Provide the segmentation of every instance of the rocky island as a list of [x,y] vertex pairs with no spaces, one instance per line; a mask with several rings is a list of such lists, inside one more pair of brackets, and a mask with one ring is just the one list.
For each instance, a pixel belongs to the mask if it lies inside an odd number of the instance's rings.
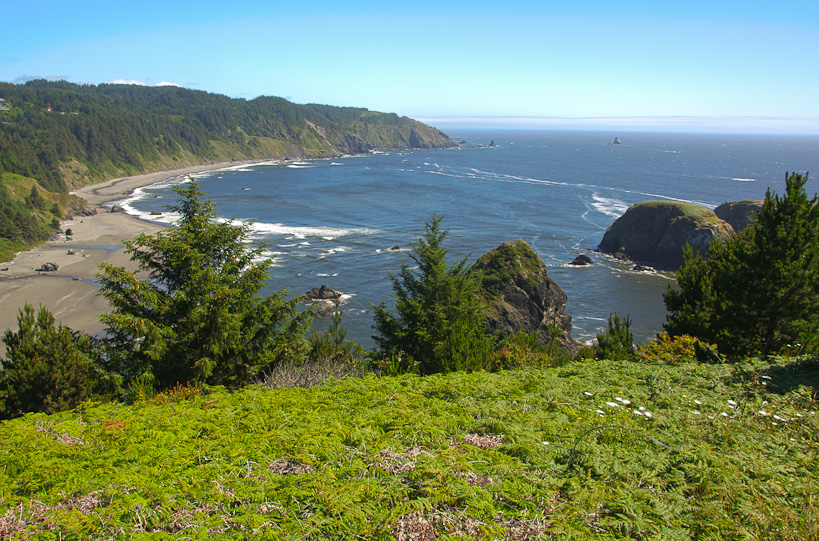
[[647,201],[633,205],[609,227],[598,247],[598,251],[626,260],[664,270],[676,270],[683,264],[683,247],[688,243],[697,252],[704,256],[710,242],[727,238],[731,234],[746,227],[761,205],[761,201],[725,202],[714,211],[692,203],[673,201]]

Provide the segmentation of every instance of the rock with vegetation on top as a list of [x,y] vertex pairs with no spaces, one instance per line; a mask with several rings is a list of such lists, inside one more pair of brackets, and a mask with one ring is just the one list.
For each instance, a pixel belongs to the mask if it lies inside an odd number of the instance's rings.
[[719,218],[709,209],[695,204],[672,201],[646,201],[632,206],[608,228],[598,248],[600,252],[611,254],[623,253],[633,261],[645,264],[663,270],[676,270],[683,262],[683,248],[687,242],[695,251],[705,256],[708,244],[713,240],[727,238],[733,231],[730,225]]
[[731,225],[734,231],[738,232],[745,229],[762,208],[763,201],[759,200],[744,200],[742,201],[730,201],[723,203],[716,208],[714,212],[719,218]]
[[512,335],[521,330],[530,333],[538,330],[540,343],[547,346],[553,337],[549,327],[553,325],[560,329],[559,341],[562,347],[574,354],[579,350],[582,344],[571,338],[571,317],[565,313],[567,296],[557,283],[548,276],[544,262],[524,240],[507,242],[479,258],[474,267],[482,282],[482,290],[486,305],[485,324],[489,332],[497,332],[502,336]]

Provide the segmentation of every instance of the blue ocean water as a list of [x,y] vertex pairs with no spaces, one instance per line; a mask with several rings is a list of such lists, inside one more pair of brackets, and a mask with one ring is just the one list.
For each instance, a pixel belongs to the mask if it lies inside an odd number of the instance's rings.
[[[630,266],[593,252],[608,226],[631,205],[640,201],[662,199],[695,202],[712,208],[727,200],[762,199],[768,187],[782,195],[787,171],[819,171],[819,137],[757,136],[576,132],[462,130],[448,135],[467,142],[456,150],[393,151],[364,156],[237,167],[196,175],[208,198],[214,201],[222,217],[253,221],[253,242],[266,242],[265,256],[275,258],[268,291],[286,288],[294,295],[325,284],[344,293],[344,319],[349,338],[370,347],[372,330],[371,303],[392,302],[388,272],[396,272],[407,258],[408,246],[435,212],[444,216],[444,226],[449,228],[450,262],[467,256],[471,261],[508,240],[528,241],[545,262],[549,273],[568,294],[567,312],[573,317],[573,337],[590,342],[612,312],[630,316],[636,340],[645,341],[661,330],[666,314],[662,296],[673,279],[670,275],[631,272]],[[185,179],[175,179],[139,190],[125,203],[126,209],[142,218],[170,222],[173,215],[150,216],[176,200],[170,186]],[[579,268],[567,264],[582,252],[591,255],[595,265]],[[816,176],[807,183],[810,196],[819,190]],[[619,136],[623,144],[610,144]]]

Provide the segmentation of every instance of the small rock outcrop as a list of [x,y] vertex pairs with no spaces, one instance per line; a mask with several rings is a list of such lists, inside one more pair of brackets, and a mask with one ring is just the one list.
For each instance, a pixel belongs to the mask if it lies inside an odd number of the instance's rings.
[[579,254],[574,260],[569,263],[569,265],[576,266],[588,266],[593,264],[593,260],[588,256],[584,254]]
[[77,196],[72,196],[66,208],[65,220],[73,220],[77,217],[88,216],[92,216],[97,214],[97,208],[94,207],[86,200]]
[[333,300],[341,299],[342,294],[323,284],[320,288],[313,288],[309,291],[305,293],[305,298],[310,301]]
[[746,228],[762,207],[763,201],[759,200],[745,200],[741,201],[730,201],[723,203],[714,209],[716,216],[731,225],[734,231],[738,232]]
[[730,225],[717,217],[715,213],[709,209],[695,204],[670,201],[649,201],[633,205],[608,228],[598,248],[601,253],[620,255],[625,254],[630,260],[663,270],[676,270],[683,262],[683,248],[687,242],[694,250],[704,255],[710,242],[715,239],[726,239],[733,231]]
[[523,330],[527,332],[539,331],[540,343],[548,345],[552,337],[548,327],[555,324],[561,331],[559,339],[560,345],[574,355],[583,344],[571,338],[571,317],[565,313],[567,296],[557,283],[548,276],[544,262],[524,240],[506,242],[478,259],[474,267],[481,279],[486,308],[484,321],[488,331],[503,336],[511,335]]

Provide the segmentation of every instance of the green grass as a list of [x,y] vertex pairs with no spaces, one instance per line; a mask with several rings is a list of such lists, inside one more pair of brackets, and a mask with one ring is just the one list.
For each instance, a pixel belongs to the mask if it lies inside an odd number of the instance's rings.
[[738,365],[667,365],[631,362],[586,362],[553,369],[415,377],[347,379],[307,389],[247,388],[231,394],[221,389],[187,400],[92,405],[53,416],[34,414],[0,424],[0,537],[35,539],[394,539],[567,539],[816,539],[819,535],[819,463],[817,459],[819,364],[809,359],[777,359],[770,365],[756,361]]

